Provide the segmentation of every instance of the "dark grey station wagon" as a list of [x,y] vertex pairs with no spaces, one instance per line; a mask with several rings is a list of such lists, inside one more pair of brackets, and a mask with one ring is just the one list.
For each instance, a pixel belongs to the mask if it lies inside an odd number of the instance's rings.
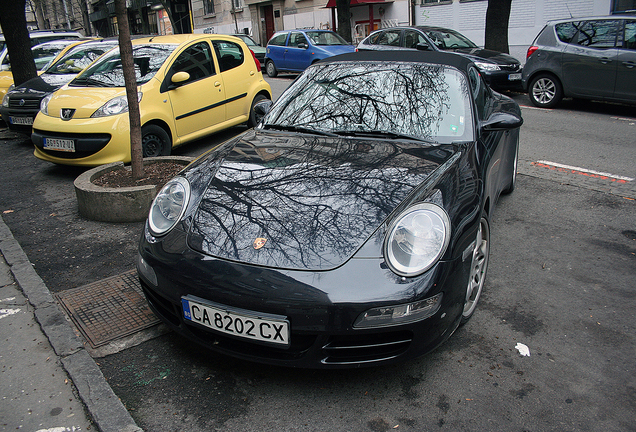
[[532,103],[536,106],[546,108],[554,107],[565,97],[611,101],[631,104],[636,103],[636,16],[614,16],[579,18],[549,22],[536,38],[527,53],[527,60],[523,70],[522,81]]

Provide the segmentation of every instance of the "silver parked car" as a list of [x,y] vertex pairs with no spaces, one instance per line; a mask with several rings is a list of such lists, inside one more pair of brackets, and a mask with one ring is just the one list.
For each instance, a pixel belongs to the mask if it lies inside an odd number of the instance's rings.
[[535,39],[527,54],[527,60],[523,70],[522,81],[532,103],[538,107],[548,108],[556,106],[564,97],[610,101],[625,103],[636,103],[636,16],[615,16],[576,18],[549,22]]

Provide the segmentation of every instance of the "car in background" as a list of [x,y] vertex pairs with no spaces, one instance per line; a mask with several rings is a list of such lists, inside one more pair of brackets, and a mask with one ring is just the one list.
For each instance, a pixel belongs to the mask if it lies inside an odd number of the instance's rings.
[[[40,73],[57,57],[64,54],[72,46],[81,41],[78,39],[64,39],[62,40],[55,40],[36,45],[31,48],[36,70]],[[9,89],[13,88],[14,83],[10,60],[6,47],[0,55],[0,101]]]
[[483,289],[489,260],[491,219],[499,193],[511,192],[515,185],[521,113],[515,101],[490,89],[471,60],[455,54],[417,51],[409,54],[387,51],[351,53],[328,58],[306,69],[268,111],[265,101],[256,106],[266,112],[259,125],[201,156],[161,190],[153,203],[140,241],[137,267],[141,286],[152,310],[166,325],[184,337],[220,353],[252,361],[292,367],[337,368],[380,365],[409,359],[433,350],[473,316]]
[[[257,122],[253,107],[260,100],[271,99],[271,88],[263,78],[258,61],[240,39],[231,36],[207,34],[184,34],[134,39],[132,43],[139,102],[143,153],[144,157],[169,155],[174,147],[215,132],[244,123],[254,126]],[[131,151],[128,104],[119,49],[114,49],[104,55],[67,84],[42,100],[41,109],[33,124],[32,140],[35,146],[34,155],[43,160],[65,165],[95,166],[118,161],[131,162]]]
[[553,108],[565,97],[616,102],[632,104],[636,103],[636,15],[613,15],[601,17],[575,18],[548,22],[529,47],[522,77],[523,84],[533,105],[544,108]]
[[355,46],[351,45],[335,32],[327,30],[303,29],[279,31],[271,37],[266,47],[265,68],[269,77],[276,77],[279,72],[302,72],[310,65],[322,59],[336,55],[355,51]]
[[231,35],[241,39],[255,55],[256,59],[258,59],[261,65],[264,66],[265,64],[264,60],[266,52],[266,48],[263,47],[255,42],[249,35],[240,33],[236,34]]
[[357,45],[357,51],[380,50],[431,50],[457,53],[466,57],[473,61],[483,75],[487,83],[494,89],[498,91],[513,90],[522,90],[521,77],[522,67],[520,61],[507,54],[481,48],[457,31],[447,28],[427,26],[416,26],[408,27],[394,27],[378,30],[372,33]]
[[[79,33],[74,31],[60,30],[37,30],[29,33],[31,44],[32,46],[46,42],[55,40],[72,39],[78,39],[84,37]],[[5,34],[0,33],[0,51],[2,51],[6,46]]]
[[10,129],[16,132],[31,134],[32,125],[35,118],[40,109],[40,104],[43,98],[52,93],[74,78],[81,71],[104,53],[118,46],[117,38],[100,39],[78,42],[46,68],[40,75],[7,92],[2,101],[2,106],[0,110],[3,119]]

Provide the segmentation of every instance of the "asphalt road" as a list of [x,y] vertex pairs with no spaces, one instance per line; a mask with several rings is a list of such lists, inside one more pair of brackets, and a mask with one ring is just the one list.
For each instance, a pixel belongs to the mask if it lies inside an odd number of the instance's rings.
[[[544,160],[636,178],[635,108],[598,104],[578,105],[569,101],[562,109],[547,111],[524,108],[519,179],[515,193],[500,200],[492,222],[492,250],[485,290],[473,319],[438,350],[420,359],[391,367],[341,371],[292,370],[241,362],[203,350],[170,333],[97,360],[100,368],[139,426],[148,431],[436,431],[636,431],[636,326],[634,322],[636,263],[636,200],[605,192],[611,180],[549,170],[526,170],[531,162]],[[72,182],[82,170],[51,165],[34,159],[30,143],[2,131],[0,141],[4,151],[0,166],[0,210],[3,218],[51,291],[62,291],[133,269],[140,224],[107,224],[83,220],[78,216]],[[245,129],[238,127],[177,150],[178,154],[197,154]],[[530,356],[522,356],[515,347],[519,342],[529,347]],[[284,89],[291,79],[269,80]],[[517,95],[522,105],[528,97]]]

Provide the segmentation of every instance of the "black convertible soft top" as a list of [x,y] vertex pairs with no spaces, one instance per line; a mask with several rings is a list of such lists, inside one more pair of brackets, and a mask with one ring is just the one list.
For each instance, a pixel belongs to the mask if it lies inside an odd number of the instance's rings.
[[458,54],[452,53],[432,51],[394,50],[385,50],[381,51],[361,51],[352,53],[348,53],[330,57],[321,60],[321,63],[366,61],[375,62],[418,62],[434,64],[441,64],[451,66],[461,70],[466,71],[468,67],[472,62],[464,56]]

